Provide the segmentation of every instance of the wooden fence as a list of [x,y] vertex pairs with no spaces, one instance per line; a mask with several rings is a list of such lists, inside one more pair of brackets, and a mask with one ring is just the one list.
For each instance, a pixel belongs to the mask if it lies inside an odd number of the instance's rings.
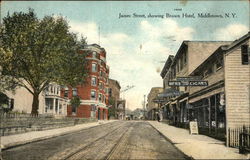
[[233,128],[229,128],[228,131],[228,143],[229,147],[233,147],[241,149],[240,150],[240,152],[249,151],[250,149],[250,126],[241,126],[243,127]]

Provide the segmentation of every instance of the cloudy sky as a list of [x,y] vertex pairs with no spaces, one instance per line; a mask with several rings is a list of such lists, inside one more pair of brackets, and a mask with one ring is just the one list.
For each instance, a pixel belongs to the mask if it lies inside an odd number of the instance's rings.
[[[42,18],[46,15],[62,15],[67,19],[71,27],[71,31],[87,37],[88,44],[98,43],[107,50],[107,62],[110,67],[110,78],[118,80],[124,90],[128,86],[134,85],[135,87],[120,95],[127,100],[127,107],[133,109],[142,107],[143,95],[147,95],[152,87],[162,87],[162,80],[160,76],[160,72],[169,54],[174,55],[183,40],[205,40],[209,41],[222,40],[234,40],[245,34],[249,31],[249,2],[247,1],[198,1],[200,2],[190,1],[181,2],[175,1],[142,1],[138,2],[126,1],[108,1],[110,2],[100,1],[93,2],[87,1],[61,1],[57,2],[49,1],[26,1],[17,2],[7,1],[2,2],[1,7],[1,18],[5,17],[7,12],[22,11],[27,12],[29,7],[34,9],[38,17]],[[196,18],[147,18],[148,14],[157,15],[166,15],[166,13],[173,15],[194,14]],[[208,13],[212,15],[222,15],[224,18],[198,18],[197,13]],[[119,18],[119,13],[132,16],[131,18]],[[134,18],[133,14],[141,15],[145,14],[146,18]],[[230,17],[225,17],[225,13],[229,13]],[[235,15],[234,19],[232,14]]]

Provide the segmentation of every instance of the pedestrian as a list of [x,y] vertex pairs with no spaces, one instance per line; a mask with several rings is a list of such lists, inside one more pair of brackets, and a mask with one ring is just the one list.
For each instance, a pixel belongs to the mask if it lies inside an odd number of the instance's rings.
[[160,116],[158,112],[157,114],[157,119],[159,123],[160,121]]

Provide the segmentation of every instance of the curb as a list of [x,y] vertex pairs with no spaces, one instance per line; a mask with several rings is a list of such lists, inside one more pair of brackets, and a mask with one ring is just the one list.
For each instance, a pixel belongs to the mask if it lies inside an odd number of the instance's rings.
[[170,139],[166,136],[154,126],[150,123],[148,122],[156,131],[168,141],[169,141],[174,147],[175,148],[183,154],[184,154],[185,158],[187,158],[189,160],[193,160],[195,159],[191,156],[189,156],[186,154],[175,145],[177,143],[175,143]]
[[53,138],[59,136],[60,136],[76,133],[81,131],[87,129],[93,128],[98,126],[103,125],[114,122],[116,121],[112,121],[110,122],[97,122],[97,124],[93,126],[91,126],[84,128],[79,129],[72,131],[73,130],[69,131],[65,131],[65,132],[52,135],[43,137],[35,138],[31,140],[24,141],[12,143],[5,145],[6,146],[2,145],[0,147],[1,147],[1,151],[3,151],[13,148],[28,144],[35,142],[37,142],[48,139]]

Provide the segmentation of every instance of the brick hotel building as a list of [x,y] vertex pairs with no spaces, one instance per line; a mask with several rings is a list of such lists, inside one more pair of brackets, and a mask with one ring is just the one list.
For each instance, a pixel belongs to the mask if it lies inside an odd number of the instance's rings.
[[106,63],[106,53],[105,49],[96,44],[87,45],[79,51],[83,54],[87,54],[86,57],[89,73],[86,84],[79,85],[75,88],[65,88],[62,92],[62,96],[70,100],[74,96],[78,96],[81,100],[81,105],[75,108],[69,104],[67,110],[67,115],[69,116],[87,118],[97,118],[102,120],[108,118],[108,106],[107,108],[108,100],[108,87],[109,71],[109,67]]

